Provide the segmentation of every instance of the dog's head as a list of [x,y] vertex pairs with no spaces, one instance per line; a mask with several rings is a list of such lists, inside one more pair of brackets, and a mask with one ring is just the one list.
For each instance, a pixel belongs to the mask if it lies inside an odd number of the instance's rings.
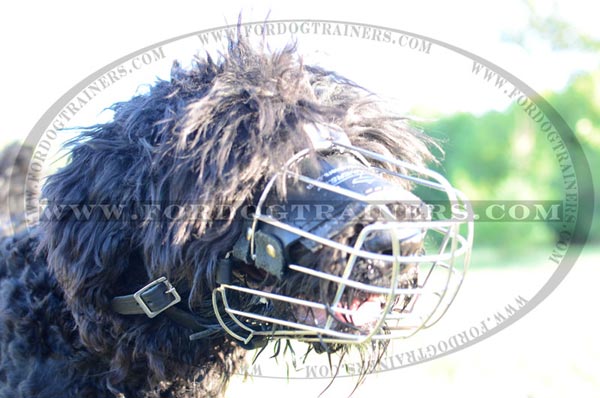
[[[363,343],[407,335],[437,320],[459,287],[470,244],[470,231],[461,236],[462,197],[444,178],[424,167],[434,159],[428,148],[432,142],[402,118],[384,110],[378,99],[366,90],[330,71],[303,65],[291,47],[270,55],[253,49],[243,40],[232,41],[226,54],[217,61],[200,58],[190,70],[174,65],[171,80],[158,82],[146,93],[114,106],[114,121],[85,130],[72,144],[70,163],[49,179],[43,191],[49,206],[61,210],[42,222],[42,247],[73,311],[85,345],[115,358],[112,366],[132,367],[124,352],[146,353],[159,378],[164,376],[163,356],[208,361],[215,339],[229,335],[242,344],[272,338],[294,338],[312,342],[322,348],[347,343]],[[192,332],[166,317],[123,316],[113,311],[112,297],[128,294],[161,277],[167,278],[183,299],[179,307],[196,317],[207,328],[194,336],[211,338],[210,348],[194,348],[193,343],[182,344]],[[433,198],[447,208],[445,221],[432,217],[425,201]],[[172,341],[168,344],[155,343],[162,339]],[[117,214],[106,209],[116,205]]]

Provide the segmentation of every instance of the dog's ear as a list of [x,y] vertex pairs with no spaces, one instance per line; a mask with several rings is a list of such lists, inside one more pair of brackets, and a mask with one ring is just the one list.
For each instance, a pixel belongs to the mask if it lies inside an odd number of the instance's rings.
[[131,193],[128,170],[135,155],[128,152],[123,139],[110,133],[108,126],[107,132],[100,128],[93,129],[98,133],[96,140],[81,141],[72,149],[70,163],[48,179],[42,193],[47,202],[40,216],[41,241],[39,250],[47,255],[48,265],[56,277],[65,295],[65,299],[77,322],[80,335],[88,347],[99,352],[112,349],[107,346],[107,341],[111,341],[110,335],[115,332],[115,317],[110,308],[110,300],[126,282],[123,276],[130,265],[130,255],[134,248],[129,220],[131,214],[125,214],[123,205]]

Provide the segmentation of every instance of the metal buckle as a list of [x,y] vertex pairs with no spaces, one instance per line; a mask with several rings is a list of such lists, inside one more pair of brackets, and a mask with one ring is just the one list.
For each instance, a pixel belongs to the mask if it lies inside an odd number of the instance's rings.
[[[162,277],[145,286],[133,294],[133,297],[140,307],[149,318],[153,318],[167,309],[172,306],[180,302],[181,300],[180,296],[176,290],[167,279],[166,277]],[[153,287],[163,282],[168,289],[163,293],[168,294],[172,294],[173,299],[170,303],[159,310],[153,312],[144,301],[141,295]]]

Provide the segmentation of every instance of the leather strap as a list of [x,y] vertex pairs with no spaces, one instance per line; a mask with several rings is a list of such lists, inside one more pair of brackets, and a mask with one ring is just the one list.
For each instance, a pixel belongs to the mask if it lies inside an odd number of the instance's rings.
[[164,276],[139,289],[135,294],[114,297],[111,303],[112,309],[116,312],[124,315],[145,314],[150,318],[152,318],[181,301],[181,298],[176,290]]
[[133,294],[114,297],[111,302],[112,310],[123,315],[133,315],[146,314],[150,319],[163,312],[173,321],[186,328],[191,330],[196,333],[189,336],[191,340],[207,337],[222,331],[221,327],[187,312],[174,306],[180,301],[180,297],[176,290],[164,276],[152,282]]
[[[180,295],[165,277],[161,277],[145,286],[133,294],[114,297],[111,302],[112,310],[123,315],[134,315],[145,314],[151,319],[163,312],[173,321],[184,327],[195,332],[189,336],[190,340],[196,340],[205,338],[216,334],[223,333],[223,329],[213,321],[202,318],[174,306],[181,301]],[[230,279],[231,265],[229,260],[223,260],[219,269],[220,279]],[[246,349],[254,349],[267,345],[268,339],[260,338],[246,344],[238,342],[240,346]]]

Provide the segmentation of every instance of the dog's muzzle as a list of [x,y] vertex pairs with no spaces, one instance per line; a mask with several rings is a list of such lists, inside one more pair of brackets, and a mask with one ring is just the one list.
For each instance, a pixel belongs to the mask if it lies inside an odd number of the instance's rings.
[[[300,152],[276,175],[269,181],[260,198],[246,230],[236,244],[228,260],[219,266],[218,286],[213,292],[213,307],[219,323],[232,337],[250,345],[253,339],[290,338],[308,342],[360,344],[372,340],[385,340],[407,337],[436,323],[448,309],[461,285],[469,262],[473,233],[473,223],[465,197],[436,172],[350,145],[344,133],[313,132],[313,146],[317,153],[309,149]],[[302,295],[303,286],[297,286],[298,296],[283,295],[276,290],[234,281],[231,268],[241,263],[252,264],[273,280],[282,281],[297,273],[333,288],[330,303],[319,302],[308,294]],[[317,255],[325,248],[343,253],[344,263],[334,272],[298,262],[307,253]],[[272,309],[286,304],[296,315],[284,320]],[[350,242],[337,239],[341,232],[353,226],[357,234]],[[385,277],[371,280],[364,276],[374,267]],[[285,187],[285,200],[279,199],[277,185]],[[413,186],[412,193],[403,187]]]

